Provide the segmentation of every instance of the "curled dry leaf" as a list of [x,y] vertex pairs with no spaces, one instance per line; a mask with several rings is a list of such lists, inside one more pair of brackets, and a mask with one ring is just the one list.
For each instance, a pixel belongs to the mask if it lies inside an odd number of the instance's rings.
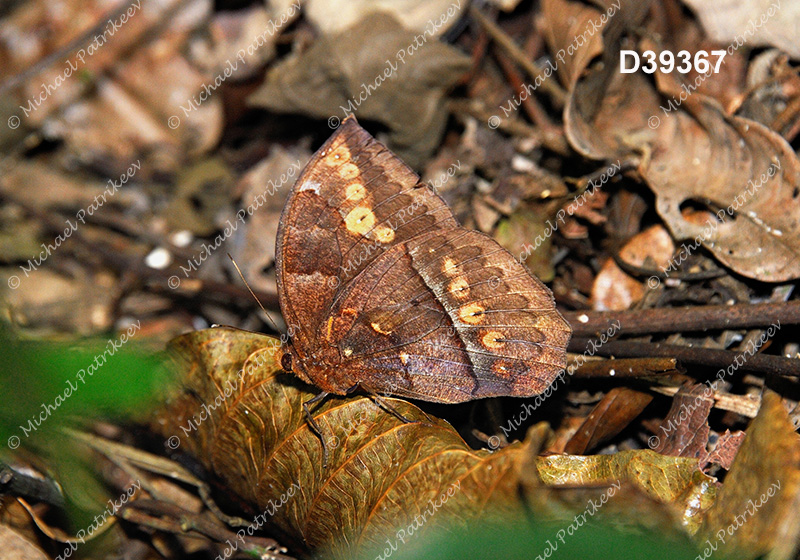
[[672,406],[656,434],[656,439],[651,438],[651,442],[657,442],[654,450],[663,454],[683,457],[698,458],[705,456],[709,435],[708,416],[714,404],[713,393],[711,387],[701,384],[696,384],[688,386],[682,386],[674,396]]
[[[644,284],[621,269],[612,258],[609,258],[595,278],[592,288],[592,304],[594,309],[599,311],[628,309],[643,297],[645,290]],[[664,227],[657,224],[633,236],[619,251],[619,257],[626,263],[642,268],[655,267],[659,270],[665,270],[668,266],[675,250],[672,239]]]
[[701,461],[700,467],[704,469],[710,464],[717,464],[729,471],[738,451],[745,437],[745,432],[738,430],[732,433],[729,429],[720,435],[715,446]]
[[[764,281],[780,282],[800,276],[800,222],[795,218],[800,212],[800,162],[788,143],[775,132],[751,120],[726,114],[716,101],[698,92],[688,95],[676,76],[659,72],[656,76],[657,91],[643,73],[623,74],[619,72],[619,37],[625,25],[641,20],[642,7],[619,2],[622,6],[603,29],[604,48],[600,62],[591,64],[591,57],[579,54],[589,49],[582,47],[559,71],[571,85],[564,115],[568,139],[574,148],[587,157],[612,160],[644,154],[638,171],[657,195],[657,209],[677,240],[689,240],[710,250],[718,260],[741,274]],[[550,0],[544,5],[552,52],[568,49],[575,36],[562,29],[565,10],[576,13],[588,30],[603,15],[600,11],[569,0]],[[685,221],[680,212],[687,201],[706,207],[718,217],[701,226]]]
[[792,2],[781,2],[781,0],[751,0],[736,2],[705,2],[701,0],[682,0],[694,10],[709,35],[717,41],[725,44],[737,42],[737,36],[740,42],[744,37],[755,46],[772,46],[780,48],[795,58],[800,58],[800,45],[797,41],[798,25],[800,18],[800,5]]
[[[327,120],[330,125],[337,126],[349,113],[355,113],[359,119],[373,119],[387,125],[392,132],[389,138],[390,148],[411,165],[417,165],[438,146],[448,116],[444,108],[444,93],[469,69],[470,58],[454,48],[437,40],[406,29],[387,13],[375,12],[339,34],[321,37],[306,51],[299,55],[287,57],[269,71],[264,84],[250,99],[251,104],[278,111],[299,112]],[[371,45],[367,51],[364,44]]]
[[800,539],[800,442],[779,395],[768,390],[763,396],[760,410],[748,429],[714,507],[710,510],[701,530],[702,538],[708,539],[708,546],[722,555],[754,559],[769,552],[768,558],[778,560],[794,558]]
[[[516,443],[495,452],[471,450],[448,423],[428,416],[412,404],[398,399],[387,399],[391,407],[413,422],[407,423],[379,408],[370,398],[356,396],[326,399],[313,413],[330,452],[327,468],[323,468],[321,443],[305,421],[302,404],[314,396],[314,390],[279,369],[280,345],[273,337],[223,327],[182,335],[170,345],[182,384],[171,392],[167,406],[156,412],[151,424],[175,448],[190,452],[218,475],[232,491],[268,515],[271,526],[297,547],[328,552],[343,558],[384,548],[386,542],[423,515],[425,532],[431,527],[456,525],[479,518],[484,521],[522,515],[521,484],[529,494],[543,484],[552,486],[575,485],[603,486],[627,480],[649,497],[673,510],[691,528],[714,498],[714,480],[697,470],[697,460],[661,456],[649,450],[591,457],[567,455],[536,457],[547,434],[538,426],[532,428],[525,443]],[[562,489],[560,493],[568,504],[572,489]]]
[[[746,75],[748,70],[748,53],[742,48],[728,55],[710,79],[694,65],[681,77],[686,81],[697,85],[696,93],[701,93],[715,99],[731,113],[740,105],[742,99],[747,93]],[[708,53],[720,48],[720,44],[710,39],[698,20],[688,11],[653,18],[650,28],[651,36],[655,33],[665,42],[661,47],[676,53],[685,50],[694,53],[704,49]],[[655,11],[659,8],[656,3]]]
[[[678,240],[690,240],[695,246],[701,243],[722,263],[743,275],[764,281],[781,282],[800,276],[800,192],[800,162],[788,143],[776,133],[753,121],[725,115],[715,101],[692,96],[683,103],[691,117],[678,113],[662,119],[663,131],[668,131],[670,121],[683,121],[671,134],[671,155],[653,158],[643,174],[657,194],[657,210]],[[682,218],[681,207],[687,201],[704,204],[716,217],[702,225],[694,224]]]
[[664,456],[648,449],[624,451],[611,455],[580,456],[576,455],[552,455],[540,458],[537,465],[541,480],[548,485],[607,485],[627,482],[655,501],[669,506],[692,535],[697,531],[705,513],[713,505],[716,494],[716,481],[698,470],[696,459]]
[[[172,344],[187,390],[175,395],[168,408],[159,414],[154,424],[163,435],[179,437],[184,449],[189,450],[226,481],[230,488],[259,509],[273,512],[271,523],[301,547],[330,550],[336,557],[350,557],[358,551],[381,548],[400,529],[407,526],[447,495],[446,504],[427,520],[425,527],[474,518],[490,510],[517,511],[515,470],[525,447],[516,444],[494,453],[471,450],[448,423],[427,417],[421,410],[402,400],[386,399],[395,410],[413,422],[407,424],[376,406],[368,397],[330,398],[313,412],[330,452],[327,468],[323,469],[320,439],[308,428],[301,404],[314,396],[313,390],[279,369],[280,347],[274,338],[229,328],[216,328],[179,337]],[[207,419],[199,415],[206,405]]]
[[631,423],[644,409],[651,402],[653,397],[649,394],[624,387],[616,387],[607,392],[590,413],[572,437],[566,444],[564,449],[565,453],[582,455],[615,436]]

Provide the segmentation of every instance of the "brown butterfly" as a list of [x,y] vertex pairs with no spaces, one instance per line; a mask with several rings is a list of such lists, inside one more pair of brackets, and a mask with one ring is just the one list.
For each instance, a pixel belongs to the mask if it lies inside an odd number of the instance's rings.
[[444,201],[403,162],[349,117],[309,161],[290,193],[280,221],[277,238],[277,279],[281,309],[287,324],[298,325],[282,359],[283,368],[328,393],[343,395],[359,386],[368,391],[437,402],[453,403],[494,396],[527,397],[541,393],[566,365],[565,348],[571,334],[570,326],[556,310],[551,292],[492,238],[460,226]]

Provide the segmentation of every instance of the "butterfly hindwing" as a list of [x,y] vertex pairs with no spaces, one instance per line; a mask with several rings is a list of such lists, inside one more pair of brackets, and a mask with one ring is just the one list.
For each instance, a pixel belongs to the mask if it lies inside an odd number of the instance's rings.
[[461,227],[422,235],[394,248],[375,261],[349,285],[332,310],[330,341],[338,345],[345,359],[341,371],[350,381],[357,380],[374,390],[438,401],[453,402],[500,395],[533,395],[545,389],[565,365],[565,346],[570,334],[569,327],[556,311],[550,293],[492,239],[482,234]]

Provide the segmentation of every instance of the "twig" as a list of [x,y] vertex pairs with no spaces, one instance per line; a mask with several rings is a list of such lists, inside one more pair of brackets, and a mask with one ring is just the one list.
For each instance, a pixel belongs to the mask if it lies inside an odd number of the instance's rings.
[[642,334],[679,332],[761,327],[767,327],[776,323],[791,325],[800,324],[800,301],[774,303],[702,306],[606,312],[584,311],[562,313],[573,329],[573,337],[588,337],[607,330],[612,326],[612,322],[621,325],[617,328],[618,334]]
[[642,358],[599,360],[588,360],[574,370],[573,377],[578,378],[605,378],[609,377],[620,378],[635,378],[670,375],[684,373],[679,367],[676,358],[671,358],[655,357],[651,358]]
[[531,139],[540,145],[544,146],[561,155],[567,156],[571,154],[569,147],[564,145],[563,138],[560,134],[553,135],[542,129],[535,128],[518,119],[505,119],[494,114],[486,108],[484,103],[474,100],[450,100],[447,105],[449,111],[456,114],[466,114],[484,122],[495,116],[499,119],[497,128],[515,136]]
[[[470,8],[470,14],[503,50],[524,69],[527,74],[534,80],[541,74],[543,74],[544,69],[529,59],[519,46],[495,23],[488,18],[473,4]],[[564,107],[566,100],[566,93],[555,80],[550,80],[544,79],[541,84],[541,89],[547,92],[560,107]]]
[[[527,96],[521,102],[524,110],[533,123],[543,130],[543,139],[547,139],[550,142],[559,144],[557,152],[561,154],[569,154],[569,148],[562,129],[553,123],[533,96]],[[525,85],[520,74],[506,56],[499,54],[497,57],[499,63],[512,85],[515,91],[520,91]]]
[[18,496],[22,496],[51,504],[63,508],[64,506],[64,498],[58,486],[49,479],[40,478],[21,473],[4,463],[0,462],[0,493]]
[[[791,376],[800,377],[800,359],[788,358],[773,355],[757,354],[744,356],[739,352],[718,349],[693,347],[655,343],[611,340],[599,345],[595,345],[594,350],[597,355],[621,357],[668,357],[675,358],[684,364],[692,364],[705,366],[713,368],[726,368],[736,362],[736,358],[741,356],[745,358],[744,363],[738,366],[736,370],[747,371],[767,376]],[[588,339],[577,338],[570,341],[569,350],[584,349],[590,343]]]
[[21,72],[11,76],[0,84],[0,95],[22,83],[31,77],[36,75],[51,65],[58,59],[66,56],[76,50],[82,45],[87,43],[107,26],[109,20],[115,20],[129,8],[129,4],[124,4],[114,10],[109,10],[108,14],[103,15],[97,24],[73,40],[63,47],[51,53]]
[[[755,418],[760,407],[761,399],[750,395],[738,395],[726,393],[715,392],[714,397],[714,407],[719,409],[733,412],[751,418]],[[680,388],[678,387],[667,387],[653,386],[650,390],[673,398]]]
[[800,130],[800,119],[797,118],[800,116],[800,97],[796,97],[790,101],[782,112],[776,116],[772,124],[770,125],[773,130],[780,132],[794,122],[785,138],[790,143],[794,137]]

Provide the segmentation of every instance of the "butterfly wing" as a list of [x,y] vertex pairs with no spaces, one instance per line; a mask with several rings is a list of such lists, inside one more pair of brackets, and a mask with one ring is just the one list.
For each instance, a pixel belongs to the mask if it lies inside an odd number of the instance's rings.
[[491,238],[459,226],[444,201],[423,183],[412,170],[349,118],[308,163],[291,191],[279,225],[276,254],[279,295],[285,319],[297,331],[291,342],[299,375],[327,391],[343,394],[358,382],[372,390],[439,402],[456,402],[498,395],[530,396],[542,392],[566,364],[565,351],[571,328],[557,312],[549,290]]
[[457,402],[493,396],[531,396],[541,393],[566,365],[565,348],[571,333],[570,327],[556,310],[551,293],[503,248],[488,236],[460,227],[426,233],[394,247],[370,264],[342,293],[333,306],[329,338],[346,358],[336,374],[351,385],[357,382],[375,391],[439,402]]
[[300,363],[315,361],[322,348],[321,334],[327,333],[326,322],[338,293],[377,258],[393,247],[426,232],[455,227],[457,223],[446,203],[407,166],[359,126],[354,117],[349,117],[312,158],[300,175],[290,193],[281,218],[277,235],[276,264],[279,297],[284,318],[295,330],[292,345]]

